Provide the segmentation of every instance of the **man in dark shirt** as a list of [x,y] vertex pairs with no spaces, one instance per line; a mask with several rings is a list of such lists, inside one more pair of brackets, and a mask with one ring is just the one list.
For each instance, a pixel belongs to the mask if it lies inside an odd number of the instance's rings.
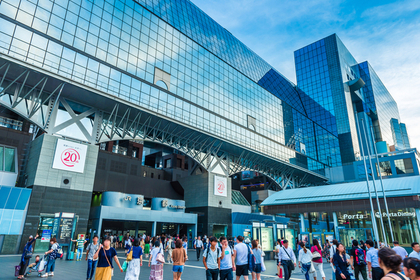
[[354,239],[352,242],[353,247],[350,251],[350,259],[351,267],[354,271],[355,276],[356,280],[359,280],[359,273],[363,274],[362,275],[363,280],[368,280],[367,276],[366,263],[366,258],[365,251],[359,247],[358,241]]

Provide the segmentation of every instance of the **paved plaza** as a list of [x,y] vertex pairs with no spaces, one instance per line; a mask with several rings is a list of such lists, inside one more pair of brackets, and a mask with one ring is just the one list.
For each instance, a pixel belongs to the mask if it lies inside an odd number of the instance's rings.
[[[57,280],[61,279],[78,280],[86,279],[86,269],[87,265],[86,261],[77,262],[75,261],[68,261],[64,260],[56,260],[55,274],[54,277],[49,277],[45,279],[50,279],[52,278]],[[182,276],[182,280],[190,280],[205,279],[205,273],[201,258],[199,263],[196,259],[196,254],[194,250],[189,250],[188,255],[190,260],[186,263],[183,275]],[[14,266],[18,264],[20,256],[16,255],[11,256],[0,256],[0,262],[3,268],[3,273],[0,274],[0,279],[3,280],[16,279],[14,276]],[[276,275],[276,264],[274,260],[264,262],[266,263],[267,271],[263,273],[261,279],[279,279]],[[139,280],[145,280],[149,279],[150,268],[147,266],[148,262],[144,260]],[[164,279],[172,279],[172,264],[164,264]],[[291,279],[294,280],[303,280],[304,276],[298,268],[294,272]],[[331,269],[329,264],[324,263],[324,269],[326,276],[326,280],[331,280]],[[118,270],[115,270],[115,275],[112,280],[123,280],[125,275]],[[121,264],[123,263],[125,259],[123,251],[118,251]],[[26,278],[29,279],[42,279],[33,274],[32,274]]]

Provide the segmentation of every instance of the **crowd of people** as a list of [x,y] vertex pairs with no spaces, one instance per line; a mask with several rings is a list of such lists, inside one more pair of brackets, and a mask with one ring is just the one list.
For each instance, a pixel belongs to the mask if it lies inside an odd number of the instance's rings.
[[[312,246],[302,241],[297,242],[297,257],[288,240],[283,238],[278,240],[274,252],[278,268],[277,275],[285,280],[289,280],[297,266],[307,280],[320,278],[327,280],[323,267],[325,258],[326,263],[332,267],[332,280],[359,280],[359,276],[364,280],[420,280],[420,247],[418,243],[412,243],[412,251],[409,256],[406,250],[400,246],[398,241],[393,242],[393,249],[382,243],[377,244],[370,240],[362,241],[352,240],[352,248],[346,250],[345,246],[336,240],[331,242],[327,240],[323,247],[318,240],[314,239]],[[125,280],[138,280],[140,275],[140,269],[143,264],[143,258],[148,261],[150,269],[149,280],[163,280],[163,268],[165,263],[172,264],[173,280],[180,280],[183,272],[185,263],[188,259],[188,237],[170,236],[163,235],[152,237],[144,235],[135,237],[128,234],[121,238],[114,235],[104,236],[101,244],[97,235],[88,241],[80,239],[71,241],[78,243],[76,261],[80,261],[85,247],[87,266],[86,279],[111,280],[114,272],[114,264],[121,272],[125,272]],[[241,236],[230,238],[222,237],[218,238],[205,236],[195,238],[192,243],[196,252],[197,262],[202,256],[202,262],[206,270],[205,274],[206,280],[233,280],[235,274],[237,280],[243,279],[248,280],[250,274],[253,280],[260,280],[262,272],[266,270],[264,260],[265,254],[260,245],[258,240],[246,240]],[[62,250],[55,238],[51,238],[49,248],[42,258],[36,255],[34,263],[30,263],[33,245],[39,235],[30,237],[25,246],[21,258],[18,279],[22,279],[31,271],[42,271],[41,277],[54,277],[55,260],[62,257]],[[125,261],[121,264],[117,255],[117,249],[124,249]]]

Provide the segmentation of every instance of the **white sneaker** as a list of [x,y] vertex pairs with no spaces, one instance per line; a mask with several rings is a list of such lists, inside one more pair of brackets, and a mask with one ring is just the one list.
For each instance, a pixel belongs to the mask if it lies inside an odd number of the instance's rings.
[[50,276],[54,276],[54,272],[52,272],[48,275]]
[[46,273],[40,276],[43,278],[45,278],[49,276],[48,273]]

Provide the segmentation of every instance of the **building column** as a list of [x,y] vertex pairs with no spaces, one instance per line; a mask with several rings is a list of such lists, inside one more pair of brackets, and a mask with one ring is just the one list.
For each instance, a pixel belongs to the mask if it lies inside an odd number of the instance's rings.
[[338,228],[338,221],[336,212],[332,212],[333,216],[334,230],[335,236],[335,240],[336,238],[339,242],[340,238]]
[[157,222],[155,221],[153,222],[152,231],[152,236],[151,234],[152,237],[156,236],[157,224]]
[[138,238],[138,234],[139,222],[137,221],[135,225],[135,238]]
[[303,213],[300,213],[300,223],[301,233],[304,232],[306,232],[305,224],[305,220],[304,215]]
[[178,223],[177,225],[177,235],[179,236],[180,229],[180,225]]

